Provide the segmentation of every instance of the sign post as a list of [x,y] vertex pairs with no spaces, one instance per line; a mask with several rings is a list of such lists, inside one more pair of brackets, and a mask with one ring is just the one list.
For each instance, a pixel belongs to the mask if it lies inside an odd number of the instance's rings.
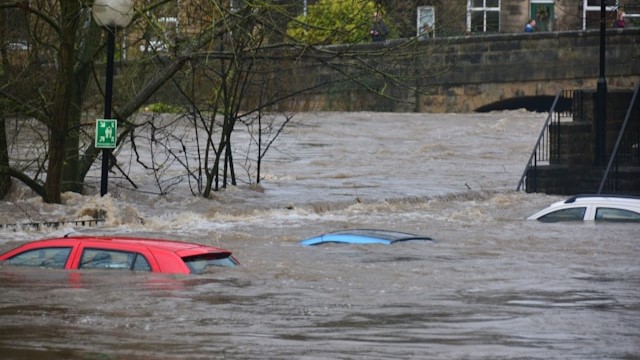
[[[95,144],[95,148],[102,148],[102,161],[101,184],[101,196],[104,196],[107,192],[107,191],[109,160],[111,153],[111,149],[116,148],[117,130],[117,119],[97,119],[96,123]],[[105,109],[109,109],[106,106]]]

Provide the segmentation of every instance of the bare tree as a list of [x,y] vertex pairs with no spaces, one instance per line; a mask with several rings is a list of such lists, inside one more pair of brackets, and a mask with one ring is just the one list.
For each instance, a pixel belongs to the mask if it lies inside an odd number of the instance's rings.
[[[22,129],[21,118],[34,119],[43,126],[37,129],[45,134],[43,143],[33,145],[45,150],[45,159],[31,161],[29,166],[21,168],[8,161],[0,164],[0,177],[5,180],[7,176],[19,179],[48,202],[60,202],[60,194],[64,191],[82,191],[85,175],[99,153],[92,145],[91,122],[96,116],[99,98],[90,94],[100,87],[101,76],[95,67],[96,61],[104,53],[102,39],[104,31],[93,22],[88,4],[70,1],[37,2],[33,3],[11,1],[0,4],[5,18],[19,16],[24,19],[26,33],[12,38],[5,33],[10,24],[3,23],[2,72],[3,84],[0,88],[0,98],[2,102],[2,125],[6,127],[6,121],[9,116],[16,120],[16,126]],[[180,69],[187,60],[187,56],[177,56],[166,64],[146,82],[139,85],[139,91],[117,110],[117,116],[123,122]],[[12,46],[14,40],[26,47],[17,49]],[[138,23],[144,24],[144,19],[139,16]],[[1,150],[6,151],[10,144],[6,144]],[[128,130],[126,126],[123,137]]]
[[[256,183],[260,181],[262,159],[292,117],[286,113],[295,108],[294,101],[306,94],[343,86],[358,86],[391,101],[407,101],[398,91],[412,91],[437,69],[419,72],[412,68],[431,49],[418,45],[418,39],[407,39],[387,44],[355,46],[351,44],[320,47],[294,41],[286,36],[286,23],[296,15],[292,4],[258,0],[251,2],[232,2],[233,6],[215,0],[190,2],[176,12],[174,2],[162,0],[141,9],[126,33],[118,32],[119,54],[128,54],[128,61],[119,67],[113,113],[120,123],[118,147],[130,146],[136,156],[129,164],[116,163],[114,167],[133,187],[137,185],[127,176],[131,166],[141,166],[152,175],[161,195],[183,181],[188,181],[193,193],[206,197],[218,189],[237,184],[234,138],[239,123],[250,133],[244,141],[254,154],[245,153],[243,166]],[[101,106],[102,73],[99,66],[104,56],[103,31],[93,21],[86,3],[59,0],[32,4],[12,1],[0,3],[0,10],[17,12],[24,15],[28,48],[22,57],[14,58],[15,53],[3,50],[0,95],[2,127],[11,122],[13,135],[4,143],[0,136],[0,183],[9,176],[23,182],[49,202],[60,202],[62,191],[83,191],[86,175],[100,154],[93,144],[92,126]],[[189,138],[175,130],[178,123],[159,117],[143,118],[131,116],[148,102],[162,99],[161,94],[171,94],[166,101],[186,109],[177,119],[188,120],[195,135],[196,149],[188,150]],[[165,169],[177,164],[185,170],[180,176]],[[21,141],[32,142],[31,150],[26,150]],[[172,21],[180,22],[181,28],[166,25]],[[30,151],[28,157],[22,157],[17,150]],[[4,50],[9,38],[1,33]],[[256,161],[255,173],[248,162]],[[2,150],[8,150],[8,156],[4,160]]]

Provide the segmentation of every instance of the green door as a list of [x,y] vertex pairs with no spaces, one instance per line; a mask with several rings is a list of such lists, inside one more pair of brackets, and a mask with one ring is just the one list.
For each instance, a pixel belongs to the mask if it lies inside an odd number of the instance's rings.
[[547,2],[545,3],[530,3],[530,17],[536,20],[536,31],[552,31],[554,23],[554,2]]

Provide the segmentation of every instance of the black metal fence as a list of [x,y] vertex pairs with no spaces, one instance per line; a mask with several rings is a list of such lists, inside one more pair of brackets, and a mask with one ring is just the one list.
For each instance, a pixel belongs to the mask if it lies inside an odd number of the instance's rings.
[[[537,175],[536,171],[539,164],[549,164],[552,159],[559,159],[561,155],[560,151],[561,147],[561,121],[574,120],[574,114],[583,114],[582,110],[575,107],[582,106],[582,102],[573,101],[576,94],[576,90],[561,90],[557,92],[550,109],[546,120],[536,142],[517,187],[517,191],[526,190],[529,192],[537,192]],[[527,176],[532,178],[527,182]],[[556,131],[550,131],[553,127]]]

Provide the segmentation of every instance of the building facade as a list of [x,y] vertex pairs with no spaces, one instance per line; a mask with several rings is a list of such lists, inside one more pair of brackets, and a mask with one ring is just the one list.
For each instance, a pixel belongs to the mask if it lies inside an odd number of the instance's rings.
[[[536,20],[535,31],[555,31],[595,29],[600,27],[601,5],[601,0],[455,0],[451,1],[427,1],[416,6],[430,7],[433,13],[429,20],[435,19],[435,36],[443,36],[484,33],[513,33],[522,32],[526,23],[531,19]],[[624,11],[626,26],[635,27],[640,26],[640,0],[609,0],[605,3],[606,17],[606,26],[611,27],[618,11]],[[421,11],[417,11],[416,16],[419,20]],[[418,30],[421,22],[418,20]]]

